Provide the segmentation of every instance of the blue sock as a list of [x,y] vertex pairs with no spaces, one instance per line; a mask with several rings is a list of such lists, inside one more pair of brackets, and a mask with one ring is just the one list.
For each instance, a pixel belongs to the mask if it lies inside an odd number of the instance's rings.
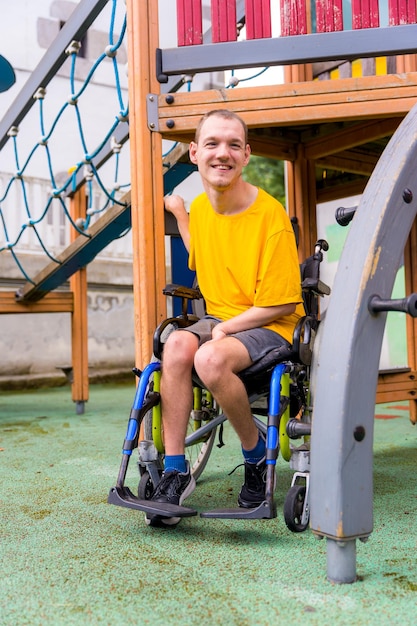
[[255,464],[259,462],[265,455],[266,451],[266,446],[265,439],[259,434],[258,442],[256,446],[251,450],[245,450],[242,446],[242,451],[245,461]]
[[187,469],[185,458],[185,454],[177,455],[165,456],[164,465],[165,473],[173,470],[177,470],[182,473],[186,473]]

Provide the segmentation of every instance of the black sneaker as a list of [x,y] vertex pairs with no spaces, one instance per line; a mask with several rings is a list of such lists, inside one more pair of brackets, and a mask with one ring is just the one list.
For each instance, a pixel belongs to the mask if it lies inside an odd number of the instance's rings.
[[265,500],[266,480],[267,467],[266,462],[266,456],[257,463],[244,462],[245,474],[245,482],[241,489],[238,499],[238,503],[240,507],[249,508],[254,508],[260,505]]
[[[155,502],[181,505],[185,499],[194,491],[196,485],[195,480],[191,473],[189,464],[187,460],[187,471],[184,473],[174,470],[163,472],[161,479],[156,488],[154,493],[150,499]],[[166,517],[155,515],[146,515],[145,520],[147,525],[157,526],[161,523],[169,526],[178,524],[180,517]]]

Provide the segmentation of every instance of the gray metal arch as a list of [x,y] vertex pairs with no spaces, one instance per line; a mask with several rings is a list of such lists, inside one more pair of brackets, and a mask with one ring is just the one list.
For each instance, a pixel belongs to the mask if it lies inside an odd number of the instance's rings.
[[311,528],[316,535],[327,538],[327,577],[334,582],[347,583],[356,580],[356,538],[365,539],[371,534],[373,527],[373,423],[378,370],[386,313],[371,314],[368,309],[368,301],[374,294],[389,300],[408,235],[417,212],[417,107],[414,107],[401,124],[385,149],[369,181],[357,210],[341,256],[329,305],[321,327],[317,356],[313,365],[314,407],[311,447]]

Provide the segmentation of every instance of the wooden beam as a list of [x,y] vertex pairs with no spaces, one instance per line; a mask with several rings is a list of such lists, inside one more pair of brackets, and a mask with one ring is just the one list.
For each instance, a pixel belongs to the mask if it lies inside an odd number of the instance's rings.
[[342,198],[346,198],[352,196],[359,195],[363,192],[368,181],[367,177],[362,179],[358,179],[353,181],[343,182],[339,184],[329,185],[322,188],[317,188],[317,203],[322,203],[341,199]]
[[317,81],[257,87],[244,87],[232,90],[220,89],[198,92],[184,92],[176,93],[171,104],[166,103],[166,96],[160,96],[158,102],[159,130],[164,138],[189,142],[193,137],[197,123],[203,114],[215,108],[228,108],[241,115],[250,128],[300,126],[322,123],[391,118],[403,118],[417,101],[417,72],[399,75],[374,76],[340,79],[336,81]]
[[338,154],[328,156],[317,160],[316,165],[322,169],[326,169],[352,173],[362,175],[370,176],[372,173],[379,159],[380,155],[373,155],[352,151],[345,151]]
[[342,151],[354,147],[392,135],[398,127],[403,117],[395,117],[381,120],[370,120],[354,125],[350,125],[337,131],[332,131],[331,135],[325,133],[319,137],[309,140],[305,143],[306,156],[310,159],[319,159],[327,155],[340,153]]
[[16,301],[16,291],[8,292],[0,291],[0,314],[16,314],[39,313],[72,313],[74,309],[73,296],[72,292],[57,291],[47,294],[43,299],[38,302],[28,302]]
[[280,160],[294,161],[297,153],[296,147],[299,142],[273,136],[257,136],[256,134],[249,132],[249,141],[252,153],[256,155],[268,158],[274,158]]

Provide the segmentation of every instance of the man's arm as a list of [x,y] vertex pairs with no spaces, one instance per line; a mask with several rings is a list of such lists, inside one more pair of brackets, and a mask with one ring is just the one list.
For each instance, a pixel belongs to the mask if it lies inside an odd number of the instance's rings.
[[280,317],[290,315],[296,311],[296,303],[290,303],[288,304],[266,307],[258,307],[254,306],[240,314],[224,322],[217,324],[214,328],[212,334],[213,339],[220,339],[228,335],[245,330],[261,327],[266,325]]
[[164,205],[166,210],[173,214],[176,219],[180,235],[187,250],[189,253],[190,247],[189,218],[189,216],[185,208],[183,199],[177,195],[169,195],[164,198]]

